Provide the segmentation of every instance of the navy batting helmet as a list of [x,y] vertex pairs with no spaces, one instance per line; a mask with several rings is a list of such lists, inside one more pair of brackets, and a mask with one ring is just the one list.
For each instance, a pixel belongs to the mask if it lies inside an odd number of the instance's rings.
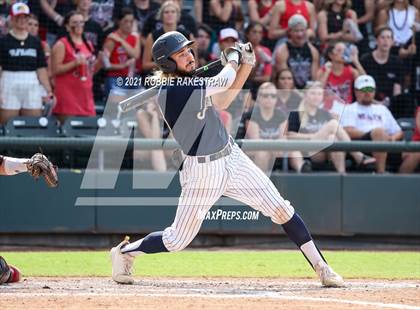
[[152,47],[152,53],[154,61],[162,71],[166,73],[170,73],[175,72],[177,67],[175,61],[170,58],[171,55],[179,51],[185,47],[194,44],[194,42],[187,39],[184,35],[179,32],[175,31],[171,31],[164,34],[159,37],[154,43]]

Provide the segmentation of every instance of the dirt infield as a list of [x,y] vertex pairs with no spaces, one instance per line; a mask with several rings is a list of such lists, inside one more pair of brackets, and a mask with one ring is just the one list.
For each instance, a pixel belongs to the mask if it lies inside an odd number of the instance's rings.
[[0,286],[0,309],[79,309],[240,309],[391,309],[420,309],[420,283],[416,281],[404,281],[350,280],[345,288],[322,288],[316,280],[260,279],[219,278],[209,279],[190,279],[186,278],[178,279],[155,278],[137,279],[134,285],[118,285],[108,278],[29,278],[20,283]]

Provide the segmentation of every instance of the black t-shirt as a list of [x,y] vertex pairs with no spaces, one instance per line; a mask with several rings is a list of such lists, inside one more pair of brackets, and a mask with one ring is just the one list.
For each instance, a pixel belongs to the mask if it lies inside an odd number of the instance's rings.
[[261,110],[257,107],[253,112],[250,120],[258,124],[259,128],[259,135],[261,139],[277,139],[281,136],[280,129],[280,124],[284,122],[286,118],[285,114],[279,110],[276,109],[271,119],[267,120],[264,119],[261,114]]
[[88,41],[92,42],[96,52],[98,52],[102,47],[102,46],[104,39],[104,33],[102,28],[99,23],[90,18],[89,19],[85,24],[84,29],[84,34],[86,37]]
[[315,115],[308,115],[308,120],[304,127],[301,126],[301,121],[300,116],[298,111],[294,111],[290,112],[288,120],[288,131],[304,133],[315,133],[319,131],[323,125],[332,119],[330,113],[322,109],[317,109]]
[[[152,14],[144,21],[144,25],[142,31],[142,36],[146,38],[150,32],[151,33],[152,33],[156,31],[163,31],[163,25],[161,21],[157,19],[156,18],[156,14]],[[183,10],[181,13],[181,17],[179,22],[178,23],[178,27],[182,27],[195,36],[197,36],[197,30],[196,23],[193,17],[187,13]]]
[[141,33],[143,31],[145,23],[148,18],[153,15],[156,15],[160,7],[158,3],[151,1],[148,9],[141,9],[137,8],[133,1],[131,5],[131,7],[134,12],[135,17],[137,21],[138,31]]
[[289,68],[292,71],[296,88],[300,89],[304,88],[307,82],[311,80],[312,72],[312,64],[313,60],[311,50],[307,42],[301,47],[294,46],[289,42],[287,42],[287,46],[289,54],[287,62]]
[[36,71],[38,68],[47,67],[45,55],[41,43],[39,39],[29,34],[25,40],[18,40],[9,33],[4,37],[0,39],[0,65],[4,71]]
[[402,85],[403,75],[403,65],[400,59],[394,55],[390,55],[387,63],[383,64],[378,64],[373,57],[372,53],[367,53],[362,56],[360,61],[367,74],[371,75],[375,79],[376,83],[376,94],[375,98],[382,101],[386,97],[392,97],[394,84],[398,84]]
[[193,156],[213,154],[221,150],[228,143],[228,134],[217,112],[211,103],[210,98],[205,98],[206,89],[202,79],[182,78],[183,83],[190,82],[194,85],[181,85],[175,82],[173,86],[165,86],[160,90],[158,101],[164,116],[165,120],[171,129],[176,140],[180,145],[184,153]]
[[[302,98],[296,91],[290,90],[290,94],[289,97],[286,102],[283,102],[280,97],[279,101],[278,99],[277,107],[283,111],[283,112],[287,112],[297,110],[302,100]],[[286,91],[284,90],[279,90],[282,91]]]

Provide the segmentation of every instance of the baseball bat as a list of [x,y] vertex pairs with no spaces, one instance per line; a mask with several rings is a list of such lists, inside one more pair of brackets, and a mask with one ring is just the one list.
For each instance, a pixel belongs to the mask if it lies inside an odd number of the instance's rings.
[[[137,108],[141,106],[149,99],[157,95],[160,87],[156,85],[130,97],[120,102],[118,106],[119,112],[123,113]],[[212,62],[206,65],[196,69],[193,74],[193,76],[198,76],[211,69],[221,64],[221,59]]]

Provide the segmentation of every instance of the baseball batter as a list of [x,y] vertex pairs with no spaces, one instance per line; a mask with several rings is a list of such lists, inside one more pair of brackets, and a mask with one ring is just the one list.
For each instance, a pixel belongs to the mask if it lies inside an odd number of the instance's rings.
[[[25,172],[27,172],[37,180],[40,176],[44,177],[49,187],[54,187],[58,185],[58,179],[56,171],[56,167],[42,154],[38,153],[29,158],[20,158],[8,157],[0,155],[0,175],[10,176]],[[21,280],[21,271],[16,267],[7,263],[5,259],[0,256],[0,284],[18,282]]]
[[[174,252],[183,250],[196,237],[204,218],[200,215],[205,214],[222,195],[238,200],[267,216],[275,223],[280,224],[291,240],[298,246],[319,276],[323,285],[336,287],[344,285],[343,279],[329,267],[314,242],[302,219],[295,212],[289,201],[283,199],[271,181],[240,149],[226,131],[215,109],[226,109],[244,85],[255,63],[255,55],[248,43],[224,50],[221,57],[223,68],[219,74],[204,83],[188,83],[162,86],[159,93],[158,101],[165,121],[185,154],[180,170],[180,182],[182,190],[175,218],[173,224],[162,231],[154,232],[139,240],[129,244],[127,239],[111,249],[112,273],[113,280],[119,283],[132,284],[133,280],[131,272],[134,259],[137,255],[164,252]],[[191,46],[194,42],[187,40],[180,32],[168,32],[158,38],[152,48],[153,59],[161,71],[156,75],[160,78],[179,77],[193,80],[192,73],[197,66]],[[217,84],[218,80],[228,82]]]

